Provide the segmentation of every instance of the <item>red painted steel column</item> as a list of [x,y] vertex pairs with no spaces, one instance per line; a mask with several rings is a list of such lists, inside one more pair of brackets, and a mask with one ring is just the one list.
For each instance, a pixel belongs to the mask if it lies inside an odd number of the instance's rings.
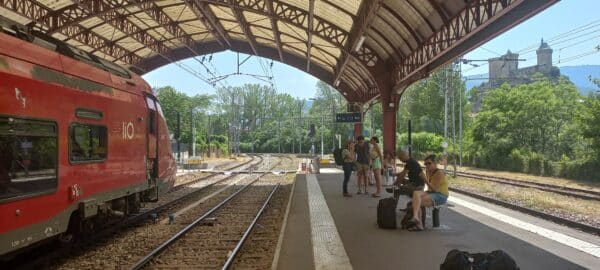
[[355,140],[358,136],[362,135],[362,122],[358,123],[354,123],[354,138]]
[[383,94],[382,92],[381,101],[383,109],[383,147],[384,151],[388,151],[393,153],[397,150],[395,148],[396,140],[396,124],[398,101],[399,99],[397,95]]
[[399,95],[395,93],[391,77],[391,73],[378,72],[379,76],[377,77],[378,85],[380,88],[380,100],[383,112],[383,149],[392,153],[396,153],[396,121],[399,102]]

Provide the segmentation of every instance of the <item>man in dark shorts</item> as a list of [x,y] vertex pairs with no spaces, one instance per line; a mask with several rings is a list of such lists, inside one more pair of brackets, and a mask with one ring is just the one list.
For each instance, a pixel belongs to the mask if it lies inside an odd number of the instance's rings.
[[[394,184],[398,186],[402,184],[409,189],[411,194],[405,194],[410,196],[414,190],[418,190],[423,191],[426,177],[420,165],[414,158],[410,157],[407,152],[403,151],[399,151],[399,157],[401,161],[405,163],[404,169],[398,174],[396,180]],[[408,181],[405,181],[405,177],[408,173]]]
[[368,195],[367,188],[367,180],[366,175],[369,169],[371,159],[369,153],[369,147],[368,143],[365,143],[363,136],[357,136],[357,143],[355,146],[355,150],[357,158],[355,163],[357,171],[358,186],[358,190],[357,194],[362,194],[361,190],[361,186],[364,186],[364,193]]

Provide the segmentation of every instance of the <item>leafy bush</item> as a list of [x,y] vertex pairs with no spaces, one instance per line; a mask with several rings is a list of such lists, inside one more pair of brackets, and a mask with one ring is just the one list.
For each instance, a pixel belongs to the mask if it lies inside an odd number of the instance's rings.
[[[439,154],[443,152],[441,145],[445,138],[437,134],[425,132],[418,132],[412,134],[412,156],[418,159],[422,159],[429,154]],[[408,145],[408,136],[407,132],[402,134],[398,135],[397,144],[397,149],[402,148]]]

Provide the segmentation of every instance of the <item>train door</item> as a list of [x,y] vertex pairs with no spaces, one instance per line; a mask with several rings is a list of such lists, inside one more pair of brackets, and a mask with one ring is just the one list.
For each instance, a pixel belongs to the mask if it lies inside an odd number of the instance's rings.
[[146,96],[147,112],[147,122],[146,135],[147,139],[146,168],[146,174],[151,188],[147,199],[151,201],[157,200],[159,188],[158,187],[158,144],[158,113],[155,99],[151,96]]

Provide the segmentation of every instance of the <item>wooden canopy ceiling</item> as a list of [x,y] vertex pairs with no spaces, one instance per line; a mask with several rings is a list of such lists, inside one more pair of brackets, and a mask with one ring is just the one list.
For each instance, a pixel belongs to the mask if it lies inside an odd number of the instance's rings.
[[185,58],[227,50],[232,50],[274,59],[307,72],[337,88],[349,101],[364,102],[376,98],[384,91],[402,90],[407,85],[427,75],[435,69],[556,2],[556,0],[154,0],[0,0],[0,15],[29,26],[95,55],[127,67],[138,74],[143,74],[159,67]]

